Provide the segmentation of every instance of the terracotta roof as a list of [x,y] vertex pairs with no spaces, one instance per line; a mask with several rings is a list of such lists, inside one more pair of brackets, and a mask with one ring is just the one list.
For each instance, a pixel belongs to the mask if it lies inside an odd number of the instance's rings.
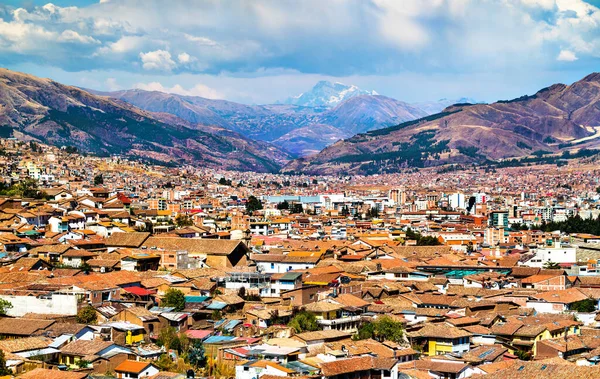
[[145,232],[135,232],[133,233],[114,233],[106,239],[106,246],[117,247],[132,247],[137,248],[141,246],[147,240],[151,233]]
[[542,378],[563,379],[571,379],[575,378],[582,379],[595,379],[600,378],[600,367],[588,366],[578,366],[571,364],[553,364],[542,362],[519,362],[505,369],[489,374],[484,378],[489,379],[538,379]]
[[94,340],[76,340],[66,345],[61,349],[61,353],[69,355],[81,356],[94,355],[114,344],[114,343],[110,341]]
[[48,379],[83,379],[88,377],[88,372],[80,372],[66,371],[54,370],[39,368],[33,370],[18,376],[19,379],[41,379],[39,378]]
[[37,331],[44,330],[56,322],[53,320],[40,320],[36,319],[14,318],[2,318],[0,321],[0,335],[13,335],[30,336],[36,333]]
[[144,362],[128,360],[125,360],[114,369],[116,373],[117,372],[132,373],[138,374],[148,367],[148,366],[153,364],[149,362]]

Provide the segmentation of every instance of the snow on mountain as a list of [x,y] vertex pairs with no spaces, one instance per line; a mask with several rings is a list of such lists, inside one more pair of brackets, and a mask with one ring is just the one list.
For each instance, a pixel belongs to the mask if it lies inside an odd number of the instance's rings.
[[363,95],[377,95],[377,91],[371,91],[363,90],[354,85],[348,85],[337,82],[333,83],[328,81],[319,81],[310,91],[302,93],[296,96],[287,99],[282,103],[302,106],[315,107],[334,107],[344,101],[353,97]]

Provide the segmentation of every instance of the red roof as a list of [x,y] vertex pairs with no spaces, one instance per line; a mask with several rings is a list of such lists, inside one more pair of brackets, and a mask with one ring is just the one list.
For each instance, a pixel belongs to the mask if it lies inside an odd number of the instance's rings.
[[212,330],[187,330],[185,333],[188,338],[193,339],[200,339],[202,340],[206,338],[211,335],[214,331]]
[[128,287],[122,288],[126,291],[132,294],[134,294],[140,296],[146,296],[151,295],[157,293],[154,291],[148,290],[144,288],[132,286],[133,287]]

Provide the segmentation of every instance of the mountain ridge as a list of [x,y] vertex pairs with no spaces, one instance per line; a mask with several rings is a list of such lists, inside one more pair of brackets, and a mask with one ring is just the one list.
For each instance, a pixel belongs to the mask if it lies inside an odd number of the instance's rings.
[[82,151],[101,155],[122,154],[144,158],[168,164],[175,163],[201,163],[208,167],[275,172],[291,158],[289,154],[269,144],[250,140],[234,132],[197,125],[190,125],[171,116],[160,115],[140,109],[124,101],[95,95],[76,87],[64,85],[51,80],[0,68],[0,125],[2,135],[9,134],[25,139],[31,139],[58,146],[71,145]]
[[600,74],[594,73],[571,85],[557,84],[542,89],[534,94],[488,104],[460,104],[447,107],[442,113],[403,123],[390,127],[359,134],[331,145],[316,155],[290,162],[282,171],[289,172],[338,174],[343,173],[368,173],[391,172],[408,167],[421,167],[452,163],[480,163],[518,157],[525,157],[539,152],[556,153],[575,149],[596,148],[600,143]]

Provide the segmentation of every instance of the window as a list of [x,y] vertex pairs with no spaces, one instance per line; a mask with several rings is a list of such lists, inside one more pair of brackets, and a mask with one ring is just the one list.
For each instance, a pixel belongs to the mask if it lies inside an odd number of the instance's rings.
[[271,265],[271,269],[274,269],[275,267],[274,263],[271,263],[270,267]]

